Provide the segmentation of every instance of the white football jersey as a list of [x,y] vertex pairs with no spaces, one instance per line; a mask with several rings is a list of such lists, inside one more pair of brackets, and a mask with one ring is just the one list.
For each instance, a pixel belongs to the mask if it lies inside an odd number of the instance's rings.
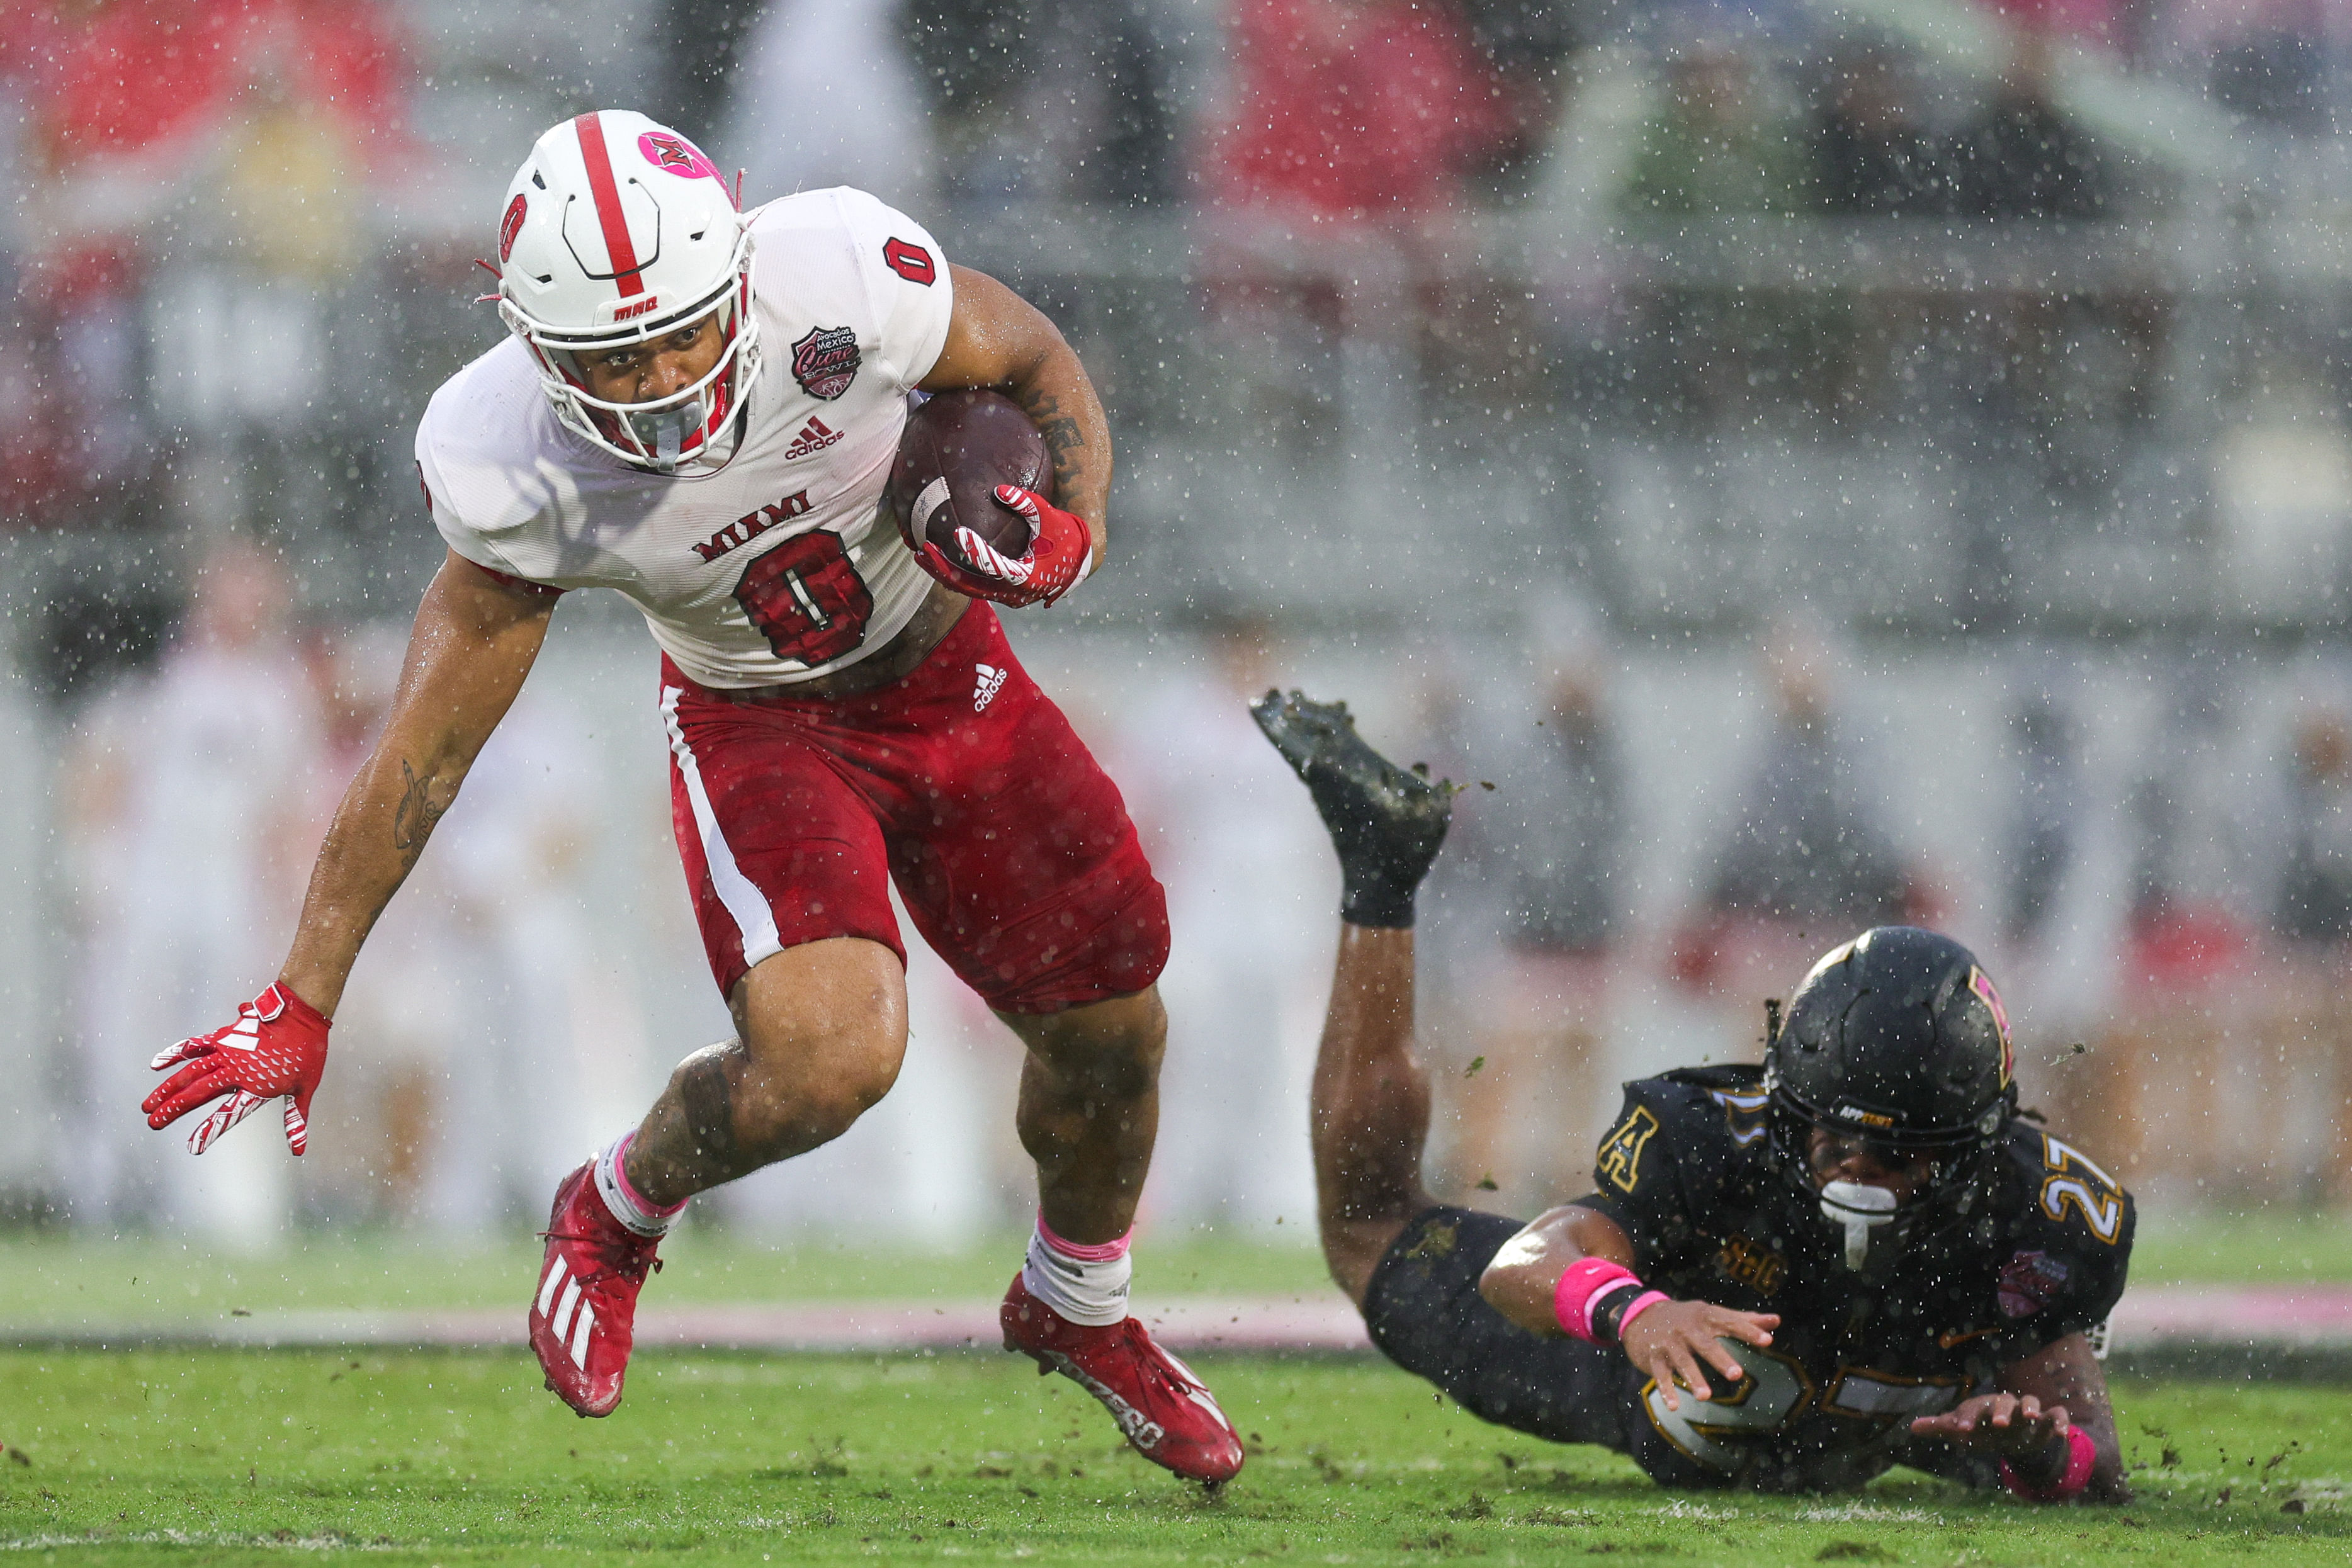
[[787,196],[752,213],[754,305],[764,365],[751,392],[735,455],[715,472],[663,475],[627,465],[564,430],[550,409],[528,350],[510,337],[456,373],[432,397],[417,434],[416,458],[434,522],[453,551],[487,569],[551,588],[614,588],[639,607],[658,643],[688,678],[711,688],[740,688],[800,681],[850,664],[884,645],[910,621],[933,585],[879,506],[915,387],[943,350],[953,302],[949,267],[925,229],[866,193],[843,186]]

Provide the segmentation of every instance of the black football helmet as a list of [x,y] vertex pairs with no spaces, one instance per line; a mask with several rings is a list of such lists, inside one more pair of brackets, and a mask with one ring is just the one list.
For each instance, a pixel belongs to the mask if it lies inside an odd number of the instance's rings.
[[[1765,1073],[1772,1162],[1844,1233],[1846,1266],[1869,1278],[1883,1278],[1898,1256],[1923,1239],[1975,1218],[1989,1203],[1996,1152],[2016,1107],[2013,1051],[2004,1009],[1992,984],[1967,947],[1918,927],[1881,926],[1835,948],[1816,963],[1789,1003],[1785,1019],[1769,1027]],[[1919,1191],[1898,1207],[1888,1190],[1840,1181],[1817,1185],[1808,1155],[1811,1130],[1816,1126],[1863,1142],[1890,1159],[1930,1158],[1930,1174]]]

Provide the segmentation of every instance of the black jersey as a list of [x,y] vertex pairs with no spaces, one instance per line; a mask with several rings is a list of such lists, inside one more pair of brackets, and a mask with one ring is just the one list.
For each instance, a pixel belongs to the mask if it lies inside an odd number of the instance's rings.
[[[1654,1385],[1641,1391],[1653,1434],[1685,1459],[1716,1476],[1769,1488],[1854,1485],[1896,1462],[1910,1462],[1908,1421],[1993,1388],[1998,1370],[2064,1337],[2102,1326],[2123,1291],[2136,1220],[2131,1197],[2063,1137],[2016,1119],[2003,1134],[1990,1202],[1972,1219],[1916,1242],[1884,1284],[1867,1285],[1843,1266],[1842,1232],[1821,1218],[1818,1202],[1767,1161],[1766,1095],[1756,1066],[1680,1071],[1627,1084],[1624,1112],[1599,1149],[1595,1195],[1577,1201],[1614,1218],[1633,1240],[1641,1278],[1673,1295],[1781,1316],[1769,1350],[1741,1345],[1738,1355],[1749,1378],[1737,1391],[1669,1413]],[[1682,1467],[1652,1462],[1636,1433],[1635,1453],[1654,1474]]]

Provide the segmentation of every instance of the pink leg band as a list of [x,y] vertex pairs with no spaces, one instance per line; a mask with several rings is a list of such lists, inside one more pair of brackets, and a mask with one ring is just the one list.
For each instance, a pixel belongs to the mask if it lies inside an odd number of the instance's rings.
[[2070,1427],[2067,1433],[2068,1460],[2059,1479],[2047,1487],[2038,1488],[2027,1485],[2005,1459],[1999,1469],[2003,1484],[2019,1498],[2038,1503],[2066,1500],[2084,1490],[2090,1479],[2097,1453],[2090,1437],[2079,1427]]
[[625,1159],[636,1131],[633,1129],[620,1139],[614,1152],[613,1168],[615,1180],[624,1195],[644,1213],[655,1218],[665,1218],[679,1214],[690,1200],[684,1200],[668,1207],[656,1206],[645,1199],[633,1186],[626,1173]]
[[1610,1289],[1626,1282],[1640,1283],[1637,1276],[1622,1266],[1603,1258],[1585,1257],[1568,1266],[1555,1289],[1555,1314],[1562,1329],[1572,1337],[1591,1343],[1597,1343],[1591,1312],[1595,1298]]
[[1108,1242],[1097,1244],[1076,1243],[1061,1238],[1048,1226],[1041,1210],[1037,1216],[1036,1226],[1039,1234],[1053,1250],[1075,1260],[1084,1262],[1109,1262],[1125,1256],[1129,1250],[1133,1229]]

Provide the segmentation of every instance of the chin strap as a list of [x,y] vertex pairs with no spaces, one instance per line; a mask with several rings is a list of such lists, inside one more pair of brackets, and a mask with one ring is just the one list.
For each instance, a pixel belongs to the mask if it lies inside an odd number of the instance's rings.
[[1893,1221],[1898,1199],[1886,1188],[1845,1181],[1825,1183],[1821,1193],[1821,1210],[1826,1218],[1843,1227],[1845,1237],[1844,1262],[1848,1270],[1860,1273],[1868,1262],[1873,1231]]

